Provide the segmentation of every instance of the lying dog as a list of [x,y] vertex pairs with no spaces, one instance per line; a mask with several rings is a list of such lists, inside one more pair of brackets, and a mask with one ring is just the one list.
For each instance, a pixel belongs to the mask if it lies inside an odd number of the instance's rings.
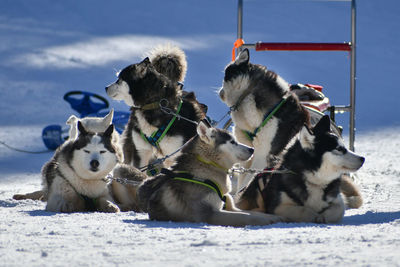
[[208,123],[201,121],[197,128],[198,135],[185,145],[182,151],[182,155],[178,157],[176,164],[172,166],[171,170],[163,169],[162,174],[148,179],[140,186],[138,191],[140,204],[143,211],[148,212],[150,219],[154,220],[173,221],[204,222],[211,224],[229,226],[264,225],[281,221],[280,217],[252,211],[242,211],[236,208],[232,198],[229,194],[230,189],[230,181],[226,174],[228,170],[235,162],[247,160],[253,154],[253,149],[242,144],[238,144],[228,132],[210,127]]
[[340,222],[344,214],[345,207],[340,192],[341,174],[356,171],[364,164],[364,158],[353,153],[345,148],[340,138],[330,131],[330,120],[328,116],[324,116],[311,131],[303,126],[298,140],[288,149],[279,168],[269,173],[263,173],[256,176],[242,194],[237,205],[241,208],[262,211],[282,216],[290,221],[299,222],[334,223]]
[[66,142],[57,149],[52,159],[43,166],[42,172],[44,191],[47,201],[46,210],[54,212],[80,212],[87,211],[118,212],[119,208],[114,202],[110,190],[108,181],[106,177],[118,162],[118,148],[113,144],[112,137],[114,129],[112,124],[102,133],[88,132],[80,121],[77,122],[78,135],[75,140],[71,140]]

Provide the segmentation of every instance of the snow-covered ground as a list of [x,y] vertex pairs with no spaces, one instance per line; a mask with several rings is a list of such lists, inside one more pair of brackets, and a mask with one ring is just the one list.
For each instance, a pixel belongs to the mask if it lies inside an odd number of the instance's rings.
[[[149,221],[147,215],[130,212],[114,214],[91,213],[61,214],[44,212],[44,203],[36,201],[14,201],[12,194],[40,189],[40,167],[51,157],[52,153],[30,154],[17,152],[0,145],[0,266],[147,266],[151,265],[184,266],[304,266],[309,265],[400,266],[400,123],[397,104],[400,94],[397,85],[400,39],[396,32],[400,22],[398,14],[400,3],[395,0],[376,1],[370,0],[358,0],[357,119],[356,152],[366,157],[365,164],[358,173],[358,180],[365,202],[359,210],[347,210],[342,223],[335,225],[281,223],[262,227],[231,228],[198,224]],[[181,46],[187,54],[189,67],[185,87],[196,92],[201,101],[208,104],[211,117],[218,119],[228,110],[217,97],[215,91],[221,84],[223,67],[229,62],[232,44],[236,36],[236,1],[166,1],[160,0],[138,1],[103,1],[1,0],[0,5],[0,141],[12,146],[33,151],[45,150],[40,135],[44,125],[61,124],[74,112],[61,98],[69,90],[85,90],[105,95],[104,87],[115,79],[115,71],[133,62],[137,62],[150,47],[165,42],[173,42]],[[244,38],[250,42],[261,40],[270,41],[343,41],[349,38],[349,3],[344,1],[250,1],[245,1]],[[319,53],[279,53],[251,54],[252,61],[266,65],[280,74],[290,82],[307,82],[324,84],[326,93],[334,104],[345,104],[348,100],[348,55]],[[109,101],[117,110],[128,110],[124,104]],[[347,129],[347,116],[338,116],[339,122]]]

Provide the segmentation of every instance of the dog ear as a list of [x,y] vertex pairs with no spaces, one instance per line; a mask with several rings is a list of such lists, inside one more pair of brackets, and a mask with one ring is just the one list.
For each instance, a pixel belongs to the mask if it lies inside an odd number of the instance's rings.
[[209,144],[211,140],[210,138],[211,130],[212,128],[208,125],[210,124],[203,122],[205,121],[200,121],[197,127],[197,132],[201,140]]
[[78,121],[77,123],[79,134],[83,135],[87,135],[88,133],[86,129],[84,127],[81,121]]
[[313,142],[315,137],[309,128],[305,125],[304,125],[301,130],[300,133],[300,142],[302,147],[304,148],[308,148],[312,149],[313,147]]
[[104,118],[103,121],[104,119],[104,125],[106,126],[111,124],[113,119],[114,111],[113,107],[109,112]]
[[243,63],[248,64],[249,62],[249,51],[246,47],[246,49],[242,50],[239,54],[235,60],[236,65],[237,64],[241,64]]
[[112,137],[111,136],[114,130],[114,126],[112,123],[106,130],[104,133],[104,136],[108,137]]
[[148,57],[147,56],[144,60],[136,65],[136,70],[139,77],[144,77],[147,72],[147,70],[151,65],[151,63]]
[[313,129],[313,131],[315,135],[319,135],[330,131],[330,119],[328,115],[324,115],[315,126]]

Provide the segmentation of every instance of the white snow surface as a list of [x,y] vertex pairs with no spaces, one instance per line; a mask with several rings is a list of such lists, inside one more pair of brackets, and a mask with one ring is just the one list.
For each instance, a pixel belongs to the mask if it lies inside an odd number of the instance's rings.
[[[31,192],[41,187],[40,169],[53,153],[30,154],[14,151],[0,144],[0,266],[311,266],[400,266],[400,124],[397,101],[399,97],[397,74],[400,57],[400,36],[396,33],[400,20],[398,14],[400,3],[396,0],[359,0],[357,18],[357,117],[356,152],[366,157],[366,162],[357,174],[356,182],[361,189],[365,204],[359,209],[347,210],[340,224],[282,223],[259,227],[232,228],[199,224],[150,221],[145,213],[125,212],[115,214],[93,213],[66,214],[46,212],[44,202],[29,200],[17,201],[12,199],[13,194]],[[62,124],[72,114],[76,114],[61,97],[70,90],[86,90],[106,96],[104,87],[115,80],[115,72],[129,64],[138,62],[151,47],[161,43],[170,42],[181,46],[187,54],[189,68],[185,83],[186,90],[195,90],[197,97],[209,106],[209,115],[216,120],[227,111],[227,107],[219,100],[215,92],[221,85],[224,66],[229,62],[232,45],[236,37],[236,1],[188,0],[167,1],[163,0],[134,1],[126,0],[113,1],[87,0],[56,1],[48,0],[1,0],[0,5],[0,141],[11,146],[32,151],[46,150],[40,137],[42,129],[48,124]],[[255,1],[245,0],[244,5],[244,32],[246,41],[336,41],[349,40],[349,1]],[[334,53],[288,53],[284,52],[259,54],[251,52],[251,62],[266,65],[280,74],[289,82],[320,83],[333,104],[345,104],[348,99],[348,56]],[[129,110],[124,104],[109,100],[111,105],[117,110]],[[338,120],[347,132],[347,116],[338,115]]]

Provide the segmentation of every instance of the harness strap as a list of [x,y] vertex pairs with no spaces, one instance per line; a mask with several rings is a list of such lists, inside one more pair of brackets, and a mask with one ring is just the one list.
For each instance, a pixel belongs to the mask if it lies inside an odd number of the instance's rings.
[[181,99],[177,109],[177,110],[174,116],[170,121],[167,126],[164,125],[159,128],[155,131],[153,132],[151,136],[146,136],[141,130],[140,133],[143,139],[149,143],[151,145],[157,148],[159,148],[159,144],[165,136],[175,121],[181,109],[183,102]]
[[195,177],[191,174],[187,172],[184,171],[174,172],[164,168],[160,171],[171,179],[198,184],[206,187],[216,192],[220,199],[225,203],[226,201],[226,196],[223,195],[219,185],[208,179],[200,179]]
[[199,161],[205,164],[210,165],[211,165],[222,170],[227,173],[228,173],[228,169],[213,161],[209,161],[205,159],[198,155],[197,154],[196,159]]
[[286,97],[282,99],[277,105],[264,115],[264,118],[261,124],[252,132],[246,131],[247,130],[242,130],[243,132],[250,141],[253,141],[260,129],[264,127],[275,114],[283,105],[287,100],[287,98]]
[[142,110],[151,110],[158,109],[159,107],[159,102],[157,101],[155,102],[153,102],[145,105],[140,108]]

